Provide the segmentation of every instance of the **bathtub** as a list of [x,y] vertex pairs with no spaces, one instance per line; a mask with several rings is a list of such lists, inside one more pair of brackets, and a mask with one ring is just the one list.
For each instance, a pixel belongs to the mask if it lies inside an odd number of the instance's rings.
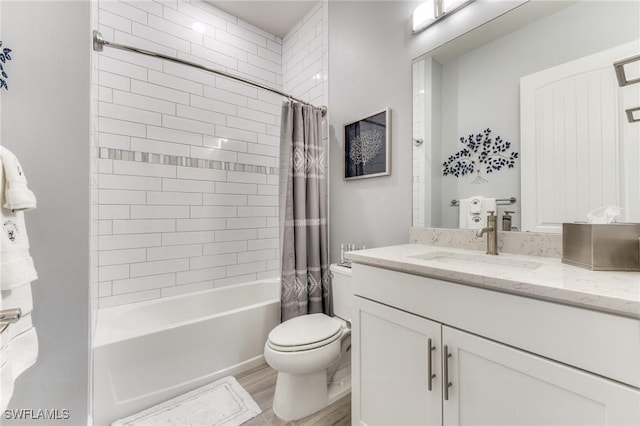
[[227,375],[237,374],[264,363],[263,350],[269,331],[279,323],[279,281],[271,279],[145,302],[99,309],[93,348],[93,421],[96,426],[108,425],[115,420],[132,414]]

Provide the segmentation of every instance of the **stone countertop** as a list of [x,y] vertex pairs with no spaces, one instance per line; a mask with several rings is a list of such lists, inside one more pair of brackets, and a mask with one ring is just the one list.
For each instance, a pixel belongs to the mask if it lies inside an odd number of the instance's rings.
[[[593,271],[561,263],[561,259],[502,253],[497,256],[490,256],[481,251],[417,244],[406,244],[365,250],[348,252],[346,255],[352,262],[479,287],[601,311],[634,318],[640,318],[640,272]],[[422,259],[416,256],[422,256],[433,258]]]

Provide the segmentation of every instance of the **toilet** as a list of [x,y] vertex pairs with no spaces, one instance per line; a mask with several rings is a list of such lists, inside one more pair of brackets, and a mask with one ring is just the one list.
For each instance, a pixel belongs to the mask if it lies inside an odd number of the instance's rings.
[[331,272],[334,318],[324,314],[310,314],[287,320],[273,329],[269,334],[264,351],[265,361],[278,372],[272,412],[282,419],[288,421],[300,419],[318,411],[349,393],[351,389],[351,334],[350,325],[352,306],[351,269],[333,263],[330,267]]

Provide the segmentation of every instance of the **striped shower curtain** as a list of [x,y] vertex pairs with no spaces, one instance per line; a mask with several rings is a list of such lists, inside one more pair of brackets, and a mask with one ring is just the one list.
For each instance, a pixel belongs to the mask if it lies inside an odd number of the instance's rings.
[[327,222],[327,185],[321,123],[322,119],[321,111],[317,108],[292,101],[285,101],[282,110],[280,157],[280,194],[281,288],[281,321],[311,313],[330,313]]

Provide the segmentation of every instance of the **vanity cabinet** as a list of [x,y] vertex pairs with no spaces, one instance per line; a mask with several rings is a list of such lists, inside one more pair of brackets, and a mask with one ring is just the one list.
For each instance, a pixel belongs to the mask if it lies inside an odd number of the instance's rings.
[[[594,349],[591,354],[565,353],[564,348],[549,349],[564,332],[555,333],[531,321],[528,328],[518,328],[523,319],[514,314],[511,326],[508,307],[490,303],[492,297],[509,296],[515,304],[529,301],[541,304],[542,314],[552,307],[568,309],[567,323],[556,323],[556,329],[576,335],[574,342],[565,342],[576,351],[581,351],[583,336],[571,328],[573,308],[533,299],[522,301],[520,297],[363,265],[355,265],[352,278],[354,285],[352,419],[354,425],[543,425],[640,425],[640,392],[637,387],[605,377],[608,363],[616,362],[615,353],[631,350],[631,357],[637,356],[633,344],[608,348],[610,356],[590,361],[591,356],[599,357],[599,345],[609,343],[598,339],[603,332],[614,335],[621,330],[592,329],[591,343]],[[627,367],[626,381],[634,383],[639,372],[636,358]],[[514,345],[516,335],[529,336],[533,346],[525,349]],[[625,331],[637,332],[637,321],[629,319],[630,328],[623,330],[620,338],[638,339],[638,335],[624,335]],[[487,328],[487,318],[494,317],[504,326]],[[582,367],[591,363],[598,374],[576,367],[571,358]],[[555,352],[562,362],[549,358]],[[460,299],[468,290],[470,299]],[[463,310],[468,302],[476,307]],[[449,292],[451,287],[463,293]],[[489,300],[477,296],[484,293]],[[624,364],[627,358],[618,358]]]

